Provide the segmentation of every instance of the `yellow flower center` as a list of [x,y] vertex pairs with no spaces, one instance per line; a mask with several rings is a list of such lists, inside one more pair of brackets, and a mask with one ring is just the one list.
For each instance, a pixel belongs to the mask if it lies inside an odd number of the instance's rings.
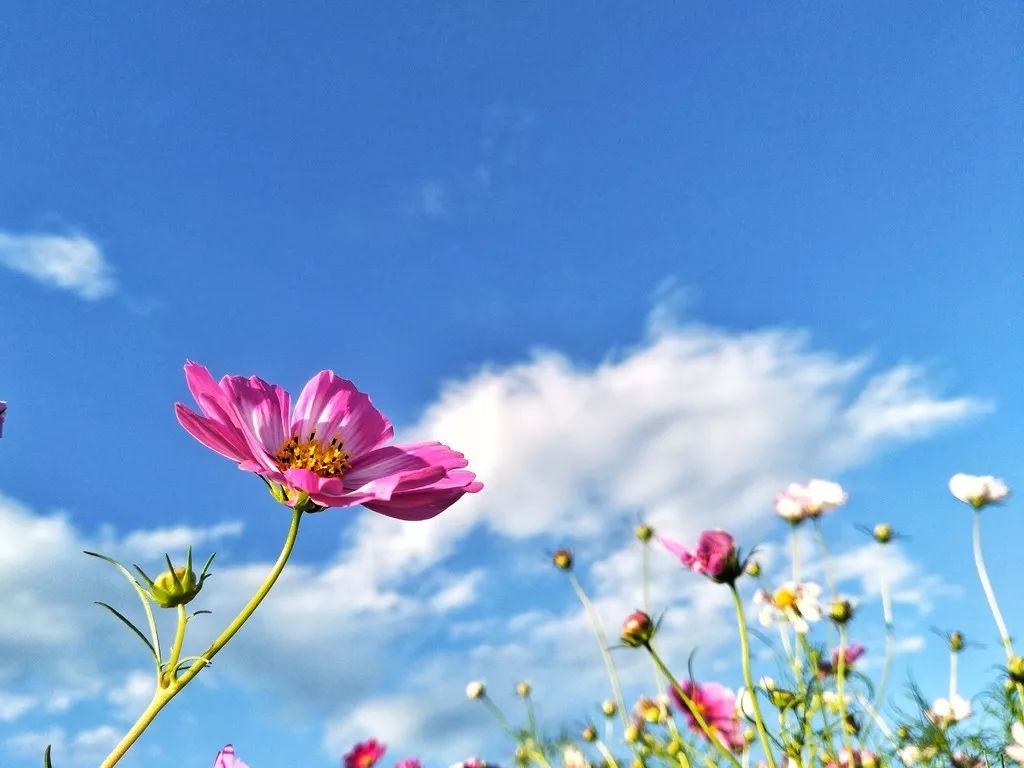
[[303,469],[311,471],[322,477],[340,477],[351,468],[350,455],[344,448],[344,439],[336,434],[327,445],[316,439],[316,434],[314,430],[305,441],[296,436],[289,437],[274,456],[282,471],[293,469]]
[[795,591],[785,588],[780,588],[775,594],[773,600],[778,609],[783,610],[790,608],[795,607],[797,600],[797,595]]

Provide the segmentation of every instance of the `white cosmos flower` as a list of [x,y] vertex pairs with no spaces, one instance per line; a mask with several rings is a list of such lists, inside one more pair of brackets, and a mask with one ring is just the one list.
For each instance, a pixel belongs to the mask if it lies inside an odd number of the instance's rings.
[[1012,724],[1011,731],[1013,742],[1005,748],[1005,752],[1008,757],[1024,767],[1024,723],[1019,721]]
[[949,489],[953,496],[977,509],[989,504],[998,502],[1006,498],[1010,492],[1008,486],[1000,479],[990,475],[980,476],[959,473],[952,476],[949,481]]
[[936,699],[929,710],[925,713],[929,720],[936,725],[943,728],[966,719],[972,715],[972,711],[970,701],[955,693],[950,699],[942,698]]
[[484,683],[480,681],[471,681],[466,687],[465,691],[468,698],[473,699],[479,699],[483,697],[486,691]]
[[792,523],[797,523],[809,518],[817,518],[824,513],[842,505],[847,501],[847,495],[839,484],[831,481],[815,479],[804,485],[792,483],[775,498],[775,509],[780,516]]
[[822,618],[823,611],[819,598],[822,589],[819,585],[808,582],[797,583],[792,581],[786,581],[773,593],[763,590],[758,590],[754,597],[754,603],[760,606],[758,614],[760,623],[767,628],[773,626],[776,619],[781,618],[789,622],[797,633],[806,634],[809,630],[809,622],[816,622]]
[[564,749],[562,754],[563,764],[564,768],[587,768],[588,764],[584,755],[580,749],[572,745],[567,745]]

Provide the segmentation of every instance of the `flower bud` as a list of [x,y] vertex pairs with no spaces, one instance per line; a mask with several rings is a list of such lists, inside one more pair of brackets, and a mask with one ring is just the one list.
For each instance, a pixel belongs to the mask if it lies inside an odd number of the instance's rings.
[[172,570],[165,571],[157,576],[151,589],[151,594],[159,606],[166,608],[170,608],[186,604],[192,600],[199,593],[201,586],[194,572],[183,567],[177,567]]
[[629,768],[645,768],[644,762],[638,757],[632,760],[630,764]]
[[1024,657],[1014,655],[1008,662],[1008,671],[1010,679],[1017,683],[1024,683]]
[[646,646],[654,636],[655,626],[650,616],[642,611],[636,611],[625,620],[622,628],[621,639],[624,644],[631,647],[637,647]]
[[486,688],[483,682],[479,681],[471,681],[465,688],[466,696],[470,699],[482,699],[486,693]]
[[904,724],[900,724],[896,729],[896,734],[897,738],[900,742],[904,742],[909,739],[911,734],[908,726]]
[[208,575],[209,566],[214,558],[211,554],[198,577],[192,569],[192,554],[190,546],[186,554],[186,564],[182,567],[174,567],[169,556],[165,555],[167,570],[159,574],[155,580],[151,580],[145,572],[136,565],[136,569],[148,585],[150,597],[162,608],[174,608],[189,603],[198,595]]
[[880,523],[873,528],[872,535],[877,542],[881,544],[887,544],[893,539],[893,529],[888,523]]
[[631,744],[637,742],[641,734],[640,727],[636,724],[631,722],[624,728],[623,737],[626,742]]
[[751,559],[745,566],[745,573],[754,578],[759,578],[762,572],[762,568],[759,562]]
[[532,691],[532,687],[530,683],[525,681],[520,681],[522,682],[517,683],[515,691],[517,695],[523,698],[529,697]]
[[634,530],[634,534],[638,540],[645,543],[649,541],[653,536],[654,531],[648,524],[639,524]]
[[573,565],[573,556],[571,551],[567,549],[560,549],[555,551],[552,557],[552,562],[556,568],[567,571],[572,569]]
[[840,625],[846,624],[853,616],[853,609],[851,603],[847,600],[834,600],[831,604],[829,610],[829,615],[833,622]]
[[598,736],[597,730],[593,726],[587,725],[583,730],[581,735],[584,741],[592,743],[597,740]]
[[618,710],[618,707],[615,701],[610,699],[607,699],[602,702],[601,707],[602,713],[607,717],[614,717]]
[[949,634],[948,640],[949,642],[949,647],[952,652],[959,653],[965,646],[965,639],[963,635],[960,631],[954,631]]

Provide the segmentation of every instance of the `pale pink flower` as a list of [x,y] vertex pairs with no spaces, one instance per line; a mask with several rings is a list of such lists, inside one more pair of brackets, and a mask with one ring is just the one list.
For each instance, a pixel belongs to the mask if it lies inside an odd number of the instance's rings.
[[1013,739],[1013,743],[1009,744],[1005,749],[1006,756],[1024,767],[1024,723],[1017,721],[1011,727],[1011,734]]
[[851,752],[843,748],[838,754],[835,759],[825,764],[825,768],[874,768],[880,764],[878,758],[872,751],[861,749],[856,749]]
[[733,537],[722,529],[705,530],[700,536],[695,551],[668,537],[661,537],[662,545],[678,558],[684,566],[696,573],[702,574],[719,583],[732,583],[743,572]]
[[217,754],[213,768],[248,768],[247,765],[235,756],[235,750],[231,744],[227,744]]
[[395,768],[422,768],[420,760],[416,758],[406,758],[396,763]]
[[372,768],[386,752],[386,745],[372,738],[368,740],[357,744],[343,757],[343,762],[344,768]]
[[[843,655],[844,659],[844,668],[848,672],[855,662],[863,656],[866,650],[862,644],[854,642],[845,647]],[[821,660],[818,664],[819,675],[825,676],[833,674],[838,670],[839,664],[839,649],[837,648],[832,651],[831,661]]]
[[949,481],[949,489],[953,496],[977,509],[992,503],[1000,502],[1008,496],[1010,491],[1005,482],[1000,479],[990,475],[980,476],[958,473],[951,477]]
[[205,446],[238,463],[240,469],[261,475],[280,502],[309,511],[361,505],[381,514],[406,520],[423,520],[437,515],[467,493],[481,490],[463,455],[438,442],[424,442],[401,446],[387,445],[394,435],[391,423],[372,405],[369,397],[330,371],[322,371],[306,384],[292,409],[289,393],[256,377],[226,376],[216,383],[205,367],[190,361],[185,367],[186,381],[203,415],[198,415],[180,403],[175,406],[178,419],[184,428]]
[[819,517],[826,512],[842,505],[847,501],[848,496],[838,483],[813,478],[807,485],[792,483],[775,498],[775,508],[778,514],[789,522],[796,524],[805,520]]
[[926,717],[934,724],[940,728],[944,728],[968,718],[973,714],[970,702],[959,694],[954,694],[949,698],[937,698],[925,713]]
[[[679,687],[691,701],[704,720],[712,734],[723,744],[730,749],[742,749],[746,743],[742,733],[742,727],[737,714],[737,699],[730,690],[717,683],[698,684],[692,681],[687,680],[679,683]],[[686,715],[691,730],[706,736],[698,721],[674,686],[670,686],[670,695],[675,706]]]

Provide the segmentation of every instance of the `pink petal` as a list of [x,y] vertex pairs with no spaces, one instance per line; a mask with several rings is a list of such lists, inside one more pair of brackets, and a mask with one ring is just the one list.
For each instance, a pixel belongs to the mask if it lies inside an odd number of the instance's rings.
[[663,535],[660,539],[663,546],[680,560],[685,567],[692,567],[695,561],[695,554],[681,543]]
[[351,381],[338,377],[331,371],[322,371],[311,379],[302,390],[297,401],[291,424],[291,433],[306,437],[314,431],[326,439],[340,433],[348,452],[354,456],[362,455],[386,443],[393,435],[393,429],[389,421],[375,408],[367,395],[359,391]]
[[219,385],[228,394],[230,403],[241,427],[241,431],[252,451],[253,456],[269,469],[276,470],[278,466],[272,457],[281,447],[289,435],[287,422],[290,400],[288,393],[280,387],[268,383],[257,377],[245,378],[238,376],[225,376]]
[[184,429],[202,444],[220,454],[237,462],[246,461],[250,453],[248,447],[238,432],[229,426],[217,423],[196,414],[178,402],[175,406],[175,411],[178,421]]
[[482,488],[482,484],[472,483],[462,488],[429,490],[395,494],[387,501],[370,501],[362,503],[366,508],[387,516],[408,521],[425,520],[436,516],[453,504],[465,493],[474,492]]

